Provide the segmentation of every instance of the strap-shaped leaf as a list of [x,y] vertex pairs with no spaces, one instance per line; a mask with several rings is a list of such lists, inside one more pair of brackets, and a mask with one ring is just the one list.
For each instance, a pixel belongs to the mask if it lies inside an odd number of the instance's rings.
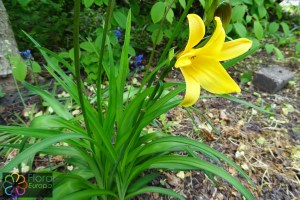
[[[53,144],[67,140],[78,138],[87,139],[89,139],[89,137],[84,135],[75,133],[70,133],[66,134],[62,133],[64,134],[60,134],[49,137],[45,139],[38,143],[37,143],[26,149],[20,153],[12,160],[5,166],[1,169],[1,172],[7,172],[11,170],[19,164],[24,160],[31,156],[35,155],[36,153]],[[2,173],[0,173],[0,178],[2,178]]]
[[192,157],[188,157],[173,155],[167,155],[165,156],[157,156],[144,162],[144,163],[139,166],[137,166],[135,170],[132,174],[133,175],[134,175],[143,171],[147,169],[167,169],[169,170],[170,168],[176,171],[181,170],[188,170],[189,168],[193,170],[196,168],[210,172],[222,178],[227,181],[232,185],[240,192],[249,200],[253,200],[255,199],[251,193],[235,178],[223,169],[216,166],[206,161]]
[[120,66],[117,78],[117,98],[118,96],[117,108],[118,112],[117,113],[117,121],[120,122],[123,116],[123,96],[125,84],[129,69],[129,62],[128,55],[130,40],[131,20],[131,10],[129,10],[127,18],[126,28],[124,44],[123,46],[121,55]]
[[[164,148],[159,148],[153,149],[152,150],[151,145],[160,144],[160,146],[164,146],[164,144],[171,143],[175,146],[181,146],[184,144],[189,146],[195,150],[198,151],[205,153],[205,154],[214,156],[217,158],[222,160],[230,165],[236,169],[245,178],[253,185],[255,185],[245,172],[236,164],[231,160],[221,153],[216,150],[205,144],[188,138],[182,137],[169,136],[169,137],[158,138],[158,139],[148,144],[144,145],[144,149],[140,151],[140,155],[152,154],[159,153],[163,152]],[[186,149],[182,149],[183,152]]]
[[59,116],[66,119],[72,119],[73,117],[72,115],[65,106],[64,106],[51,95],[48,91],[42,90],[38,87],[34,86],[31,85],[26,82],[23,82],[23,85],[28,89],[42,97],[51,107],[56,113]]
[[178,198],[180,200],[185,200],[185,198],[179,194],[169,189],[158,187],[154,187],[148,186],[150,187],[145,187],[138,190],[132,193],[128,194],[125,198],[126,200],[131,198],[139,194],[141,194],[149,192],[153,192],[163,194],[169,196]]

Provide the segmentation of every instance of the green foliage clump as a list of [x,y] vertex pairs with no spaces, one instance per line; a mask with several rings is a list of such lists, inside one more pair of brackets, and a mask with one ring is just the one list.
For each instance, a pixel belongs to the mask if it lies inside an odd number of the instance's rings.
[[71,37],[72,31],[72,6],[73,0],[33,0],[29,1],[19,1],[23,4],[16,4],[16,1],[4,1],[5,6],[7,10],[11,24],[20,50],[21,49],[33,49],[32,43],[29,43],[22,30],[29,33],[38,41],[42,44],[52,49],[68,48],[72,45],[72,41]]
[[0,85],[0,98],[4,97],[5,95],[5,93],[2,87]]
[[243,37],[249,37],[257,40],[262,42],[267,53],[271,53],[274,52],[279,60],[285,59],[278,47],[283,45],[292,44],[296,41],[296,36],[295,29],[291,27],[296,25],[290,20],[290,16],[287,17],[282,6],[279,3],[281,2],[274,0],[267,0],[263,1],[257,0],[254,1],[250,0],[237,0],[231,1],[232,7],[232,13],[231,22],[226,31],[231,37],[236,37],[236,35]]

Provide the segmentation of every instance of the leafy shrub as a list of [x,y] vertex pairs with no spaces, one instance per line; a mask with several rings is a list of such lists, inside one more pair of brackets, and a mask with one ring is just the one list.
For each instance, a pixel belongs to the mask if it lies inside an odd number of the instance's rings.
[[33,49],[32,44],[28,43],[28,41],[23,34],[22,30],[27,32],[31,34],[34,38],[42,44],[47,46],[52,49],[58,49],[62,47],[68,48],[72,43],[71,37],[72,29],[72,12],[71,14],[72,8],[68,5],[72,5],[73,1],[69,0],[57,0],[49,1],[32,0],[30,1],[19,1],[25,3],[21,4],[16,4],[12,1],[4,1],[5,6],[9,15],[12,27],[14,31],[17,42],[20,49]]

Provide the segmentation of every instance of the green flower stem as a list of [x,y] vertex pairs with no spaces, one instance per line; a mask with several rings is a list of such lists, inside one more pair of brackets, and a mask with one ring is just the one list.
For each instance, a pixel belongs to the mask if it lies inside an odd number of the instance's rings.
[[[28,136],[24,136],[20,144],[20,146],[19,153],[20,153],[24,150],[26,142],[27,142]],[[21,162],[18,166],[18,169],[21,174],[22,172],[22,164]]]
[[[39,87],[37,86],[39,86],[38,81],[38,77],[37,73],[33,72],[32,67],[32,62],[33,61],[29,60],[29,63],[32,74],[32,76],[35,86]],[[45,110],[45,108],[43,106],[43,101],[40,95],[39,97],[38,95],[39,103],[41,106],[43,113]]]
[[[163,62],[171,47],[176,36],[179,35],[179,32],[182,26],[182,24],[188,13],[192,5],[194,0],[189,0],[184,11],[179,20],[175,28],[175,30],[168,42],[158,62],[158,65]],[[169,66],[165,68],[160,76],[159,80],[163,80],[164,78],[171,69],[172,65],[169,65]],[[154,73],[150,79],[148,83],[147,87],[150,87],[152,84],[157,73]],[[159,85],[157,84],[153,92],[154,93],[156,93],[159,87]],[[145,77],[147,77],[146,75]]]
[[180,18],[178,23],[177,24],[175,28],[175,30],[168,42],[165,48],[164,49],[163,53],[162,53],[160,58],[158,62],[158,64],[161,63],[168,53],[175,38],[175,37],[179,35],[179,32],[182,27],[182,24],[188,13],[192,5],[194,0],[189,0],[187,4],[185,9],[184,9],[183,13]]
[[91,132],[88,121],[85,107],[84,102],[83,89],[82,82],[80,76],[80,66],[79,47],[79,25],[80,5],[81,0],[75,0],[74,3],[74,28],[73,35],[74,55],[75,71],[75,75],[77,86],[78,95],[80,102],[80,106],[82,110],[83,116],[87,131],[88,135],[91,136]]
[[154,42],[153,43],[152,49],[148,63],[146,67],[145,78],[148,75],[150,67],[152,63],[155,51],[157,44],[157,40],[158,42],[159,35],[162,30],[164,23],[166,19],[166,16],[175,0],[173,0],[168,6],[165,13],[164,14],[162,21],[161,21],[159,30],[157,34]]
[[[21,93],[16,79],[15,78],[13,74],[13,79],[16,86],[17,91],[21,101],[25,110],[26,106],[26,105]],[[24,136],[23,141],[22,139],[20,146],[21,144],[20,150],[18,151],[22,152],[25,146],[26,140],[27,142],[28,137]],[[21,162],[18,166],[19,173],[20,172],[22,172],[22,166]]]
[[200,111],[201,110],[196,108],[192,106],[184,109],[188,111],[188,109],[192,110],[199,114],[200,116],[206,120],[206,121],[219,136],[220,136],[222,135],[220,131],[221,130],[219,130],[214,126],[210,120],[205,114]]
[[13,79],[16,86],[17,91],[21,101],[24,108],[25,110],[26,106],[26,105],[21,93],[18,85],[17,81],[13,75]]
[[[103,118],[102,109],[101,90],[102,75],[103,69],[102,65],[104,53],[106,38],[111,19],[113,8],[114,10],[115,0],[110,0],[108,4],[107,10],[107,14],[105,20],[104,28],[102,37],[102,41],[100,50],[99,55],[99,66],[98,70],[96,86],[97,88],[97,104],[99,121],[102,125]],[[114,66],[109,66],[112,67]]]

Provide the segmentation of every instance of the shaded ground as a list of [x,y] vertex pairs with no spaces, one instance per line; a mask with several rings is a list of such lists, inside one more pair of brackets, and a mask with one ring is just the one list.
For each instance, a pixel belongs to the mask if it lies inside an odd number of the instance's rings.
[[[293,59],[287,59],[284,63],[276,61],[276,58],[259,52],[240,63],[235,69],[229,70],[234,78],[238,80],[239,74],[245,71],[255,71],[261,65],[267,65],[278,64],[293,72],[295,77],[288,86],[275,94],[270,94],[259,91],[250,83],[242,86],[242,94],[237,97],[255,105],[268,107],[276,114],[272,116],[230,101],[225,99],[207,99],[199,100],[197,106],[212,122],[221,132],[221,136],[213,132],[211,128],[203,118],[195,113],[193,115],[196,126],[180,107],[174,109],[169,115],[169,119],[178,123],[178,125],[172,127],[172,134],[185,135],[199,140],[203,140],[211,146],[226,155],[245,170],[258,187],[252,187],[244,181],[243,182],[254,195],[258,199],[300,199],[300,83],[299,79],[300,75],[300,66],[299,62]],[[226,183],[220,179],[220,185],[216,186],[202,173],[196,172],[192,172],[185,173],[185,179],[181,178],[180,174],[174,174],[166,172],[161,178],[152,184],[159,185],[179,191],[188,199],[242,199],[241,195],[234,189]],[[138,199],[173,199],[168,197],[161,197],[155,194],[147,197],[144,196]],[[233,168],[227,167],[229,172],[239,178],[241,178]],[[178,79],[183,78],[175,73],[173,78]],[[202,96],[208,94],[202,90]],[[287,48],[287,53],[292,54]]]
[[[289,58],[283,63],[278,63],[274,57],[259,52],[240,63],[236,67],[229,70],[233,77],[238,80],[241,73],[245,71],[254,71],[262,64],[277,63],[292,71],[295,75],[295,79],[285,88],[276,94],[269,94],[256,90],[251,83],[242,85],[242,93],[239,98],[259,106],[267,106],[277,114],[272,116],[224,99],[201,99],[196,105],[211,121],[221,132],[221,135],[216,134],[202,117],[194,113],[194,125],[185,111],[180,106],[168,113],[165,121],[157,120],[158,127],[150,127],[154,129],[162,129],[167,122],[171,121],[177,124],[166,129],[172,134],[182,135],[203,141],[229,157],[246,171],[258,187],[251,187],[245,180],[240,179],[258,199],[300,199],[300,109],[300,67],[299,62]],[[242,199],[241,195],[227,183],[219,179],[219,186],[215,186],[202,172],[187,172],[178,174],[166,171],[151,184],[171,188],[180,193],[188,199],[194,200],[203,199]],[[23,116],[24,111],[16,93],[10,93],[0,100],[0,123],[5,124],[12,124],[17,118],[15,114]],[[140,196],[134,199],[173,199],[153,193]],[[183,79],[178,71],[172,74],[168,79]],[[26,98],[26,104],[33,104],[39,100],[35,97]],[[241,178],[234,169],[227,167],[228,172]],[[293,53],[287,48],[288,58]],[[202,89],[202,95],[209,95]]]

